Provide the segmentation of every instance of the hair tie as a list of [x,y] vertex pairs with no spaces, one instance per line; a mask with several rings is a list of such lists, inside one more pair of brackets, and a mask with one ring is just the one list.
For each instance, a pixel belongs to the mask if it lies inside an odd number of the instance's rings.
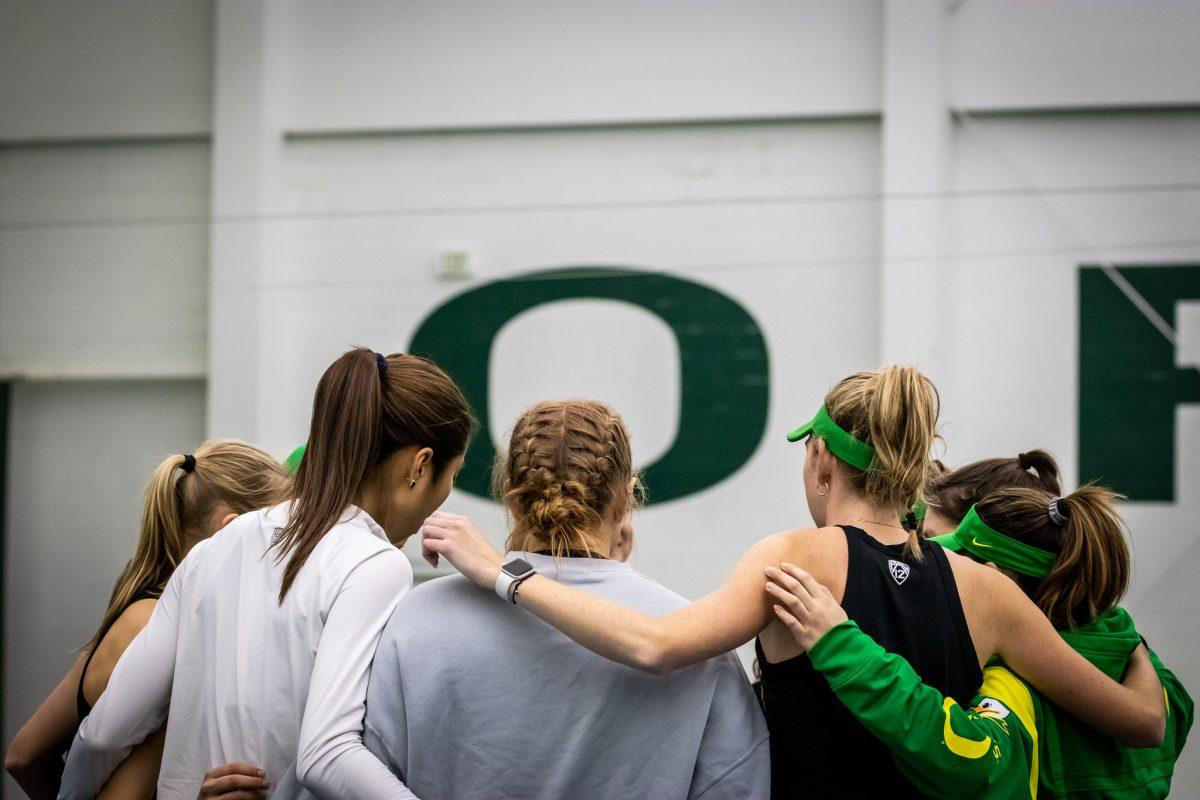
[[1050,500],[1048,507],[1048,514],[1051,520],[1056,526],[1061,527],[1067,523],[1068,517],[1062,513],[1059,508],[1059,502],[1062,498],[1055,496]]
[[194,471],[196,464],[195,456],[191,454],[187,454],[183,456],[184,460],[181,466],[184,472],[189,474]]
[[1020,468],[1023,470],[1028,470],[1033,468],[1033,465],[1029,462],[1028,458],[1028,454],[1024,453],[1019,453],[1017,458],[1019,463]]
[[388,371],[388,362],[385,356],[375,351],[374,355],[375,357],[381,383],[387,380],[386,379]]

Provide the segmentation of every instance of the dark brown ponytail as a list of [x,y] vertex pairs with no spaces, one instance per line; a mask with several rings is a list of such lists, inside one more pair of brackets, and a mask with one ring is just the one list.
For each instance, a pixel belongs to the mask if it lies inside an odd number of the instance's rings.
[[367,348],[355,348],[342,355],[325,371],[316,389],[307,448],[296,475],[288,524],[277,532],[274,543],[279,561],[291,555],[284,570],[279,597],[281,603],[310,554],[350,504],[355,502],[373,471],[396,451],[415,444],[432,448],[434,473],[465,451],[474,424],[469,407],[459,388],[442,370],[426,359],[409,355],[392,355],[383,360]]
[[1115,505],[1123,497],[1101,487],[1088,485],[1056,501],[1057,521],[1050,513],[1050,502],[1056,495],[1040,489],[1005,489],[994,493],[978,504],[977,512],[983,521],[996,530],[1019,541],[1056,554],[1052,572],[1042,579],[1018,575],[1018,582],[1056,628],[1062,630],[1086,624],[1115,606],[1127,590],[1130,577],[1130,556],[1121,519]]
[[1055,459],[1045,450],[1038,449],[1020,454],[1016,457],[983,459],[935,476],[930,483],[928,503],[930,507],[955,524],[961,522],[971,507],[996,491],[1009,488],[1039,489],[1055,495],[1060,494],[1059,469]]

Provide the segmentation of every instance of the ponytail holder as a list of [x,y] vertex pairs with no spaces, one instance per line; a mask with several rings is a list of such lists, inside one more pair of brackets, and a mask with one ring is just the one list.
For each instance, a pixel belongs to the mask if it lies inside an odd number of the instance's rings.
[[1069,518],[1061,512],[1058,505],[1061,498],[1055,495],[1050,501],[1048,507],[1048,514],[1051,520],[1056,526],[1061,527],[1065,526]]
[[187,454],[183,456],[184,460],[181,467],[185,473],[191,473],[194,471],[196,464],[196,460],[193,454]]
[[1034,466],[1028,461],[1028,457],[1026,453],[1019,453],[1017,458],[1018,458],[1019,465],[1022,470],[1029,470]]
[[374,353],[381,383],[383,383],[386,379],[388,371],[388,365],[387,358],[383,355],[377,352]]

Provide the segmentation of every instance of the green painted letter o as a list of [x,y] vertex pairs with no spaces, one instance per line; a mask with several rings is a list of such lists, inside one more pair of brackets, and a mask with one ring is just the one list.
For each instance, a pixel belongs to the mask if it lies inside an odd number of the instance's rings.
[[654,314],[667,324],[676,337],[680,361],[680,405],[678,433],[664,456],[643,469],[650,503],[677,499],[704,490],[734,473],[753,455],[765,431],[769,405],[769,367],[766,343],[756,322],[739,303],[712,288],[677,277],[622,268],[588,266],[540,271],[492,282],[453,297],[431,313],[416,330],[409,351],[433,359],[457,381],[480,420],[481,429],[469,452],[457,486],[480,497],[490,497],[490,474],[495,455],[489,424],[488,378],[491,353],[496,335],[511,318],[537,306],[572,299],[611,299],[636,305]]

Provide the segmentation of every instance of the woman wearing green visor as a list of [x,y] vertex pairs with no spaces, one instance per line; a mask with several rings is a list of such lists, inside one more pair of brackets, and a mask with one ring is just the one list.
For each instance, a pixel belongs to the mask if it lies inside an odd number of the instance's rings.
[[1114,680],[1151,662],[1164,690],[1167,725],[1162,743],[1156,747],[1128,748],[1091,729],[1050,703],[1003,665],[988,666],[981,689],[967,710],[924,683],[903,657],[887,652],[849,620],[827,591],[800,572],[782,580],[792,594],[787,602],[793,634],[846,707],[891,749],[902,772],[929,797],[1158,798],[1167,796],[1174,768],[1193,720],[1193,701],[1178,680],[1142,642],[1128,613],[1116,605],[1129,584],[1130,561],[1113,492],[1089,485],[1063,499],[1039,489],[1000,489],[971,508],[955,531],[934,539],[949,549],[999,569],[1014,580],[1037,605],[1071,647]]
[[443,556],[480,586],[501,588],[522,581],[505,599],[523,607],[598,654],[636,668],[659,673],[690,666],[757,638],[771,739],[772,797],[916,797],[919,791],[897,769],[890,751],[858,724],[803,655],[763,587],[782,563],[800,564],[829,585],[862,626],[908,658],[935,687],[967,704],[982,680],[981,666],[994,656],[1003,656],[1049,696],[1097,727],[1134,744],[1158,743],[1163,723],[1161,688],[1151,668],[1126,688],[1108,678],[1065,644],[1041,613],[1013,583],[995,571],[954,555],[902,528],[901,517],[926,491],[938,415],[938,394],[930,381],[913,367],[891,366],[881,371],[855,373],[832,387],[815,417],[787,438],[804,442],[803,488],[815,526],[772,535],[752,547],[715,592],[672,614],[655,618],[555,581],[549,576],[511,568],[466,517],[439,513],[425,521],[423,550],[432,562]]

